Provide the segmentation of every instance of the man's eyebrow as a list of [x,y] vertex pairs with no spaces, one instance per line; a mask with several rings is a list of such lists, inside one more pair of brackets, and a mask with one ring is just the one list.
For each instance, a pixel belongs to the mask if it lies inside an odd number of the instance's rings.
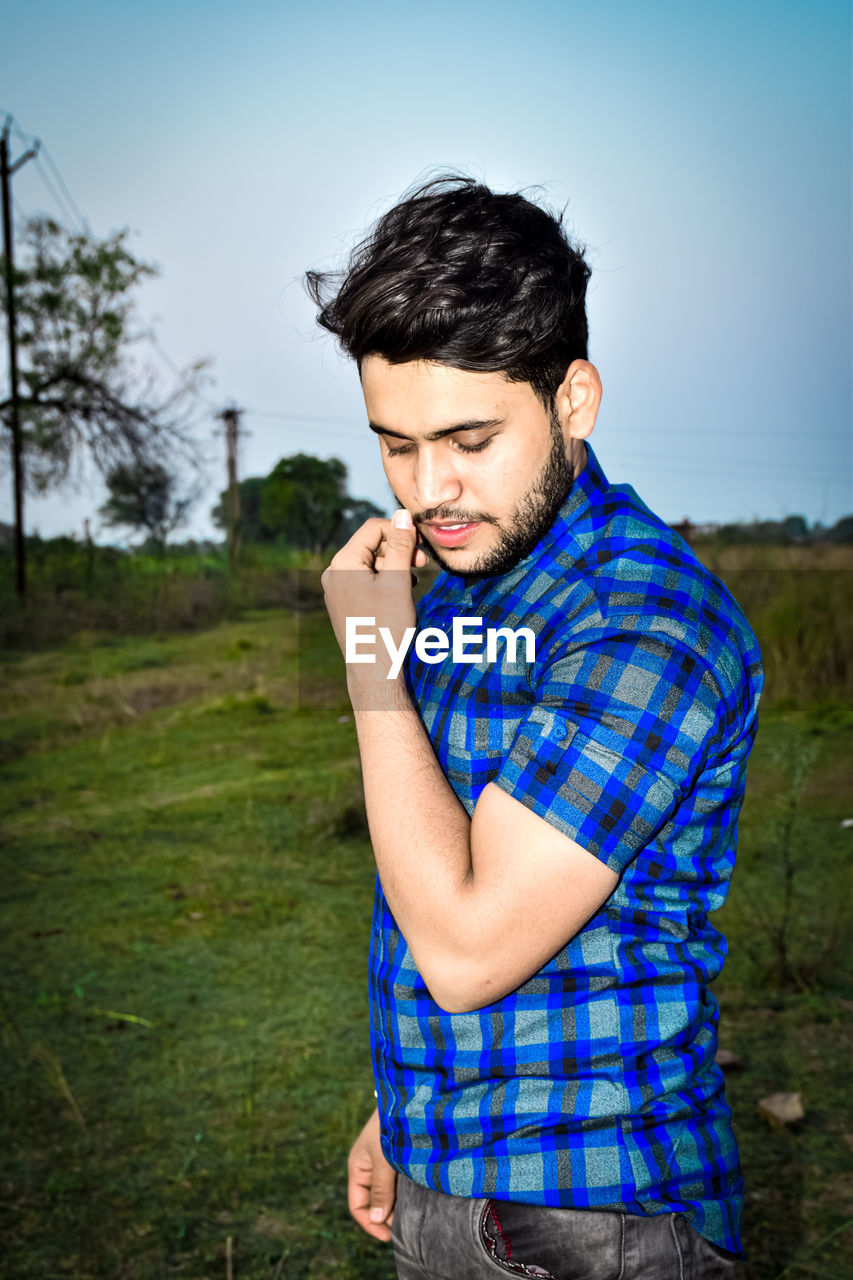
[[[470,431],[503,425],[506,419],[495,419],[471,420],[462,422],[425,434],[421,439],[431,442],[461,431]],[[375,433],[412,442],[413,438],[402,433],[393,431],[371,421],[367,424]]]

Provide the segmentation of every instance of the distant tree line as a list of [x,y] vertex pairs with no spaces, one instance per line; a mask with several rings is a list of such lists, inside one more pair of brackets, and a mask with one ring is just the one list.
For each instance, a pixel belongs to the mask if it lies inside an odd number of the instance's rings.
[[842,517],[833,525],[827,527],[817,521],[810,529],[803,515],[792,515],[778,521],[766,521],[737,522],[718,525],[708,524],[699,525],[687,520],[671,525],[689,542],[709,537],[723,543],[742,545],[805,545],[822,543],[833,544],[853,544],[853,514]]
[[[340,547],[368,518],[385,515],[383,511],[369,500],[351,497],[347,492],[347,467],[337,457],[325,460],[301,452],[281,459],[266,477],[248,477],[240,483],[240,539],[245,544],[271,543],[304,550],[318,551],[331,546]],[[227,527],[225,491],[211,513],[215,525],[223,530]]]
[[[296,550],[318,551],[342,545],[368,518],[385,515],[381,509],[368,500],[353,497],[347,493],[347,467],[337,457],[326,460],[302,453],[282,458],[266,477],[249,477],[240,484],[240,534],[243,545],[271,544]],[[199,498],[198,489],[181,494],[178,480],[164,465],[141,460],[135,463],[117,463],[105,476],[109,497],[98,510],[104,524],[145,534],[140,551],[163,555],[169,535],[187,523],[190,510]],[[217,527],[226,530],[226,492],[210,513]],[[12,548],[14,530],[0,523],[0,551]]]

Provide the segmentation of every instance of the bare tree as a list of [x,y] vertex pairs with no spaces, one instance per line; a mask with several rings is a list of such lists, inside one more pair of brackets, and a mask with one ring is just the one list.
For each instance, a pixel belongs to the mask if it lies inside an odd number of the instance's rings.
[[[28,219],[20,239],[22,252],[13,274],[17,318],[20,386],[18,400],[22,424],[25,482],[29,491],[42,493],[67,481],[87,455],[104,476],[118,466],[138,466],[179,459],[198,469],[199,451],[192,432],[192,417],[206,361],[199,361],[176,373],[175,385],[165,393],[155,372],[133,357],[133,347],[148,335],[136,322],[133,293],[142,281],[157,274],[155,267],[137,260],[127,246],[128,231],[121,231],[105,240],[70,232],[48,217]],[[0,401],[0,415],[8,426],[10,398]]]

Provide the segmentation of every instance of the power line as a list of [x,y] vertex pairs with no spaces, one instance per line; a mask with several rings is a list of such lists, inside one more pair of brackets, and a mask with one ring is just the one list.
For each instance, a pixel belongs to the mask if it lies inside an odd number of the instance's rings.
[[[324,415],[248,409],[246,413],[254,417],[295,422],[312,422],[324,425],[350,428],[361,433],[362,428],[345,420]],[[769,428],[765,430],[750,428],[720,428],[714,427],[714,436],[737,436],[742,439],[753,439],[758,438],[775,439],[782,435],[789,435],[802,438],[803,432],[798,428]],[[679,444],[692,437],[677,429],[665,428],[628,427],[621,430],[635,434],[663,436]],[[835,439],[850,439],[850,432],[843,431],[822,431],[819,436],[820,440]],[[607,431],[612,433],[613,427],[608,425]]]
[[[785,434],[802,439],[804,435],[802,429],[797,427],[781,428],[770,427],[765,429],[746,427],[721,427],[713,426],[713,437],[724,435],[735,435],[743,439],[761,438],[774,439]],[[619,426],[608,424],[607,431],[617,430],[636,434],[641,433],[643,437],[650,435],[665,436],[678,444],[693,437],[682,428]],[[851,440],[851,431],[841,430],[837,431],[820,431],[820,439],[834,438]]]
[[[309,421],[322,424],[339,425],[351,425],[341,419],[307,413],[279,412],[254,410],[245,410],[255,417],[287,420],[297,422],[304,422]],[[355,430],[355,424],[352,424]]]
[[89,224],[78,208],[62,175],[47,146],[42,141],[40,152],[48,162],[70,208],[80,226],[86,234],[91,234]]
[[[7,128],[25,145],[32,145],[36,151],[36,167],[44,185],[60,212],[62,218],[81,234],[91,237],[92,233],[89,222],[81,212],[54,158],[41,139],[22,130],[12,113],[6,112]],[[154,332],[152,323],[148,322],[146,338],[175,377],[181,382],[185,376],[160,343]],[[205,405],[210,412],[218,413],[221,408],[200,390],[194,390],[194,397]],[[25,221],[27,215],[15,200],[15,212],[20,221]],[[39,158],[43,153],[50,168],[51,174],[41,163]]]
[[[185,375],[179,368],[162,346],[152,328],[146,332],[145,337],[172,373],[179,381],[183,379]],[[221,415],[221,405],[217,404],[201,390],[197,390],[192,394],[217,416]]]
[[281,422],[286,428],[297,429],[301,426],[322,427],[325,433],[345,436],[354,440],[367,438],[365,427],[360,428],[354,424],[343,423],[339,420],[322,418],[318,416],[294,414],[264,414],[250,409],[245,411],[248,416],[255,418]]
[[[22,130],[11,113],[7,113],[8,121],[17,138],[25,144],[37,143],[52,171],[52,179],[36,155],[36,166],[47,190],[65,218],[74,223],[87,234],[91,234],[88,222],[75,202],[70,190],[49,150],[41,140]],[[353,439],[364,438],[364,426],[323,415],[277,411],[245,410],[247,416],[297,425],[309,423],[321,426],[330,433]],[[614,451],[632,462],[652,462],[659,470],[694,470],[731,476],[732,467],[715,459],[707,462],[656,454],[624,452],[614,440]],[[814,482],[845,483],[845,477],[799,466],[793,469],[781,468],[778,462],[767,463],[738,457],[736,468],[748,474],[762,474],[771,479],[800,478]],[[714,429],[714,436],[735,436],[752,439],[803,435],[795,428],[750,429],[746,432],[735,427],[719,427]],[[183,376],[150,327],[146,337],[175,377],[181,380]],[[643,437],[651,435],[661,436],[683,444],[685,437],[683,432],[666,428],[642,428]],[[193,395],[217,415],[221,407],[199,389]],[[820,440],[840,439],[848,434],[844,432],[821,432]],[[16,201],[16,211],[22,215]]]
[[[23,131],[12,113],[6,113],[11,130],[22,144],[37,146],[36,166],[47,190],[65,218],[77,225],[77,229],[86,234],[91,234],[89,224],[80,211],[62,174],[49,149],[41,138]],[[47,162],[53,174],[52,179],[42,165],[42,155]]]
[[682,461],[692,466],[725,466],[730,472],[738,469],[779,470],[795,475],[807,472],[836,473],[837,467],[830,461],[824,462],[811,456],[791,460],[790,466],[787,457],[765,459],[761,457],[744,457],[741,451],[720,454],[710,458],[688,454],[683,447],[666,454],[650,451],[629,443],[622,445],[620,441],[607,437],[606,446],[623,456],[638,458],[649,458],[663,462]]
[[60,212],[63,219],[69,222],[77,224],[75,229],[79,231],[85,230],[83,226],[74,215],[70,207],[64,201],[61,195],[53,184],[46,171],[36,157],[36,169],[46,188]]
[[[844,483],[846,478],[807,465],[790,468],[776,461],[764,462],[759,459],[745,459],[739,456],[735,465],[717,459],[705,460],[686,457],[626,450],[615,440],[608,439],[607,446],[620,461],[624,459],[631,465],[649,461],[660,469],[698,471],[732,475],[733,467],[751,475],[766,475],[772,479],[804,478],[814,482]],[[327,432],[354,438],[366,439],[364,429],[335,419],[319,415],[279,412],[267,412],[249,409],[245,411],[247,416],[284,422],[295,428],[304,424],[315,424],[323,426]],[[659,429],[648,434],[667,434]],[[732,429],[730,433],[742,436],[742,432]]]
[[9,112],[3,112],[9,122],[12,132],[14,132],[20,142],[24,145],[29,145],[36,141],[35,135],[25,133],[20,127],[13,114]]
[[723,475],[731,480],[740,473],[751,479],[761,477],[782,482],[787,481],[794,482],[851,484],[851,477],[804,468],[781,469],[775,464],[739,458],[733,461],[692,459],[684,457],[636,453],[626,453],[616,446],[612,450],[612,455],[619,466],[624,464],[636,467],[644,463],[650,464],[655,470]]
[[646,452],[623,450],[615,442],[612,446],[612,453],[633,462],[647,461],[669,466],[706,469],[719,468],[731,476],[742,470],[765,474],[774,473],[792,477],[807,476],[831,479],[840,478],[819,467],[801,466],[786,467],[784,463],[774,461],[766,462],[759,459],[744,459],[739,456],[733,459],[718,458],[706,459],[685,456],[680,454],[668,455]]

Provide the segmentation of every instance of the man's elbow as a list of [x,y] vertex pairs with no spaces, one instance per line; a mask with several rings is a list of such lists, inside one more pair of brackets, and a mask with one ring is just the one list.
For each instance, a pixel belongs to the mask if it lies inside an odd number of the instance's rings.
[[450,1014],[460,1014],[472,1012],[484,1007],[494,1002],[499,997],[486,995],[480,992],[473,992],[466,990],[438,990],[433,986],[427,988],[435,1004],[443,1011]]
[[434,968],[430,973],[422,975],[430,995],[439,1008],[450,1014],[458,1014],[472,1012],[485,1007],[502,998],[515,988],[511,985],[502,987],[493,975],[484,974],[479,966],[458,962],[441,970]]

